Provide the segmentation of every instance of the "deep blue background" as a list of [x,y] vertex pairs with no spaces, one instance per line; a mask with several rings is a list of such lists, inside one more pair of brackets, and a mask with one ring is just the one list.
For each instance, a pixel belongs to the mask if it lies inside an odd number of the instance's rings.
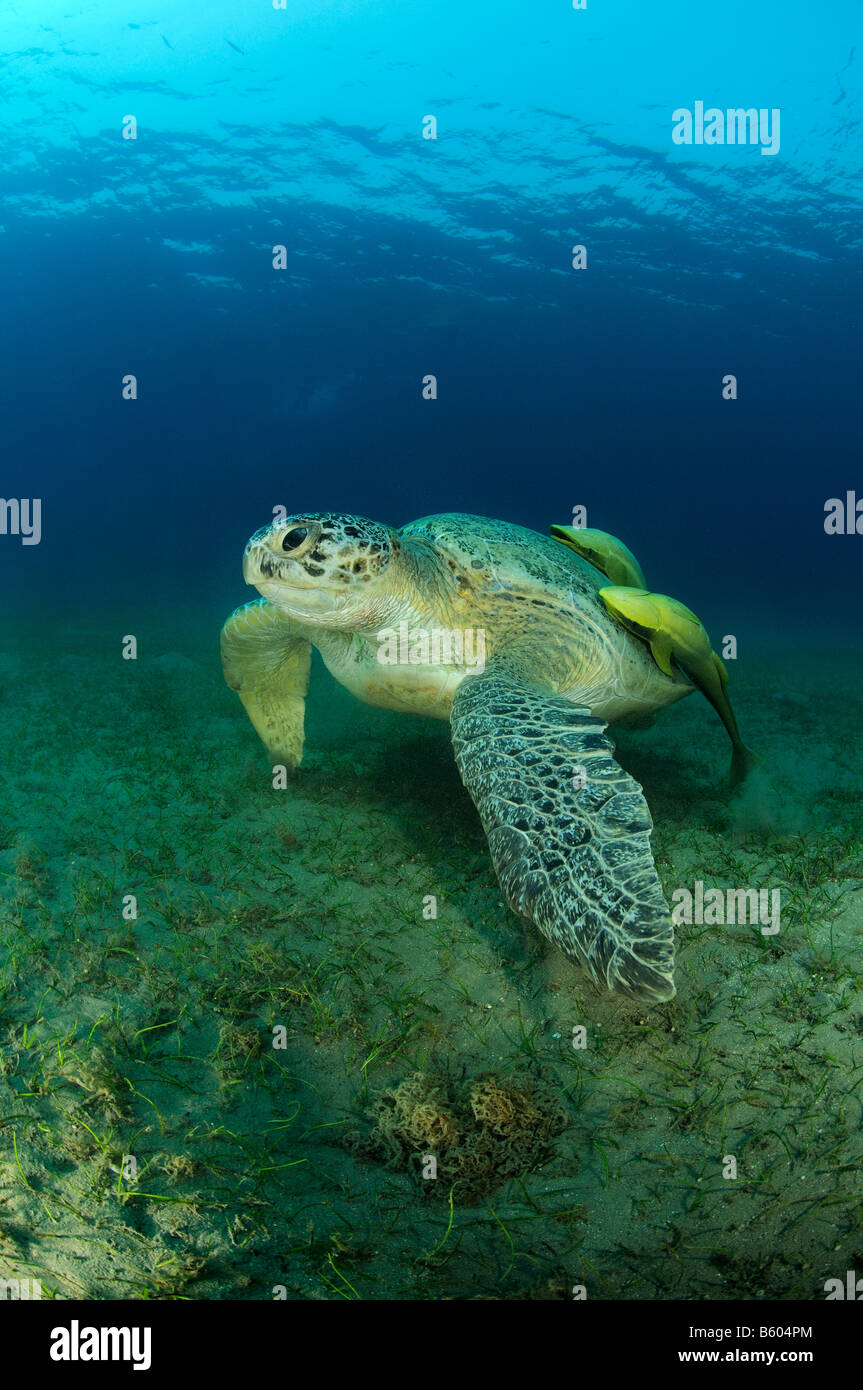
[[[474,511],[544,529],[584,502],[590,523],[620,534],[640,558],[652,586],[678,596],[730,630],[764,618],[791,632],[794,619],[846,626],[857,621],[863,537],[825,537],[824,500],[863,485],[860,457],[860,66],[853,7],[837,2],[826,19],[804,4],[723,7],[722,25],[694,6],[589,8],[478,5],[466,20],[456,4],[303,5],[292,18],[255,5],[143,10],[133,24],[102,2],[64,19],[64,6],[32,0],[4,18],[5,184],[0,242],[2,495],[43,498],[43,544],[31,548],[0,536],[0,572],[7,604],[57,609],[186,600],[229,607],[247,597],[238,571],[244,541],[273,508],[356,511],[397,525],[431,511]],[[695,101],[782,108],[782,149],[771,159],[754,149],[674,148],[670,111]],[[127,371],[138,375],[139,401],[123,402],[119,383]],[[588,245],[589,269],[568,268],[573,243]],[[426,112],[440,118],[438,141],[419,139]],[[739,401],[721,400],[724,373],[738,375]],[[138,141],[119,139],[125,113],[139,117]],[[437,374],[439,400],[420,399],[424,373]],[[289,247],[288,271],[272,270],[272,245]]]

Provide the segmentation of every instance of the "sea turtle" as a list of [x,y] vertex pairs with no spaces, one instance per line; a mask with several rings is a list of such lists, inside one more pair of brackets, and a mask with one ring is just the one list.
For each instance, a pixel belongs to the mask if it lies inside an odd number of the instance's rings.
[[673,926],[649,847],[652,820],[640,785],[615,762],[607,723],[641,719],[693,690],[679,671],[662,672],[645,645],[611,617],[597,594],[605,579],[595,567],[558,541],[507,522],[460,514],[429,516],[398,529],[351,515],[309,512],[276,520],[253,535],[244,552],[244,577],[263,597],[235,611],[221,632],[225,680],[237,692],[274,762],[300,765],[311,649],[316,646],[331,674],[361,700],[386,708],[449,720],[458,771],[479,813],[507,902],[603,986],[657,1002],[673,997]]

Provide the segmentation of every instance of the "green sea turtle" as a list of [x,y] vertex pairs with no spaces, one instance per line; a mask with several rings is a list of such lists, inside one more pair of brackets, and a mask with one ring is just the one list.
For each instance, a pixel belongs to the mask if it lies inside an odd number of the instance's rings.
[[606,724],[644,716],[692,692],[681,673],[660,671],[646,646],[611,617],[598,596],[604,578],[592,565],[557,541],[510,523],[459,514],[431,516],[397,529],[354,516],[314,512],[278,520],[254,534],[244,552],[244,577],[263,597],[235,611],[222,631],[225,680],[237,692],[274,762],[300,765],[311,648],[316,646],[331,674],[361,700],[386,708],[449,720],[458,770],[480,816],[506,900],[601,985],[644,999],[667,1000],[674,995],[672,923],[650,850],[651,817],[640,785],[616,764]]
[[726,689],[728,677],[723,661],[712,649],[709,636],[697,616],[680,601],[636,587],[611,585],[600,589],[600,597],[611,615],[630,631],[647,642],[659,667],[668,674],[673,674],[673,662],[696,684],[720,716],[732,743],[731,782],[738,785],[760,760],[743,744]]

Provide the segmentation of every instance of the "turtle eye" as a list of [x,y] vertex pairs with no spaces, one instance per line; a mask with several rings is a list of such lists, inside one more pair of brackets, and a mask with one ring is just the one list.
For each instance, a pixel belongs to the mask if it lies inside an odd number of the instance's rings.
[[309,527],[299,526],[293,528],[284,534],[282,541],[282,551],[289,552],[296,549],[305,541],[309,534]]

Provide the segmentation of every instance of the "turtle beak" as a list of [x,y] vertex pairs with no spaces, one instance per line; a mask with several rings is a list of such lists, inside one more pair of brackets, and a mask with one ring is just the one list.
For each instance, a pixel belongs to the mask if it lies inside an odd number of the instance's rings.
[[254,585],[262,577],[261,566],[261,551],[257,544],[250,542],[244,553],[243,560],[243,578],[247,585]]
[[[257,588],[259,592],[278,605],[279,596],[320,590],[319,580],[306,575],[301,559],[299,564],[291,552],[283,553],[280,543],[284,530],[276,531],[271,527],[256,533],[249,541],[243,554],[243,576],[246,584]],[[309,546],[303,546],[304,553]]]
[[279,555],[266,543],[253,538],[246,547],[243,558],[243,576],[246,584],[257,587],[263,582],[286,582],[286,558]]
[[322,532],[321,524],[313,518],[291,517],[258,530],[250,539],[245,549],[243,563],[244,578],[248,584],[257,585],[260,580],[282,580],[300,588],[319,587],[309,583],[302,564],[303,559],[317,544]]

